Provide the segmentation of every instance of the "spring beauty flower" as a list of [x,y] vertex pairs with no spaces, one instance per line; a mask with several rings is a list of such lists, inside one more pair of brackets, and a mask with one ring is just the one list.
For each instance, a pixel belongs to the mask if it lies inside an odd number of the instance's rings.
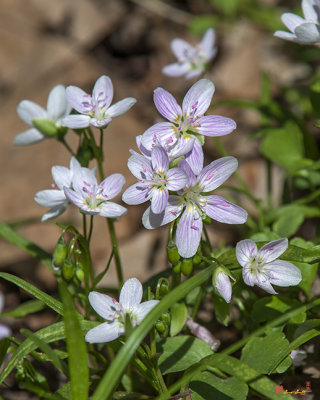
[[302,44],[320,44],[320,0],[302,0],[302,7],[304,18],[292,13],[284,13],[281,17],[282,21],[291,32],[281,31],[275,31],[274,36],[290,41],[296,42]]
[[[1,323],[0,324],[0,340],[11,335],[11,329],[7,326]],[[0,313],[1,315],[4,305],[4,297],[2,293],[0,291]]]
[[[17,108],[17,112],[20,118],[27,124],[33,128],[31,128],[17,135],[14,140],[14,144],[17,145],[23,146],[39,142],[48,137],[54,137],[60,133],[65,132],[66,129],[61,126],[61,119],[70,113],[71,109],[66,98],[66,91],[64,85],[56,85],[51,91],[48,97],[47,104],[47,110],[30,100],[24,100],[20,102]],[[47,128],[39,131],[40,126],[46,127]]]
[[189,165],[185,160],[180,161],[178,165],[180,168],[184,169],[188,176],[188,183],[184,189],[179,191],[177,195],[170,195],[165,209],[162,213],[158,214],[153,213],[150,207],[145,211],[142,221],[145,228],[152,229],[166,224],[175,220],[181,215],[177,225],[176,236],[176,243],[179,254],[183,257],[189,258],[195,255],[200,243],[203,226],[202,220],[207,216],[219,222],[231,224],[241,224],[246,222],[247,216],[247,212],[243,209],[229,202],[221,196],[206,194],[219,187],[237,169],[238,163],[234,157],[224,157],[214,161],[204,168],[203,168],[198,176],[195,175]]
[[[62,166],[53,166],[51,171],[54,183],[54,189],[44,190],[37,192],[34,199],[40,206],[51,208],[42,216],[41,221],[46,221],[57,217],[63,213],[66,209],[69,202],[64,192],[64,187],[70,188],[72,185],[72,180],[76,170],[80,170],[82,168],[80,164],[75,157],[72,157],[70,161],[70,168]],[[93,175],[94,173],[92,170],[91,172]]]
[[122,174],[115,173],[106,178],[99,184],[93,172],[86,168],[82,168],[75,171],[72,182],[72,189],[64,185],[64,192],[67,199],[79,208],[85,213],[91,215],[99,215],[110,218],[114,218],[119,217],[127,213],[127,209],[119,204],[109,201],[111,199],[120,193],[125,183],[125,179]]
[[185,155],[186,159],[195,173],[199,173],[203,164],[203,157],[202,144],[197,135],[214,136],[222,136],[230,133],[236,128],[236,124],[232,119],[216,115],[203,116],[210,104],[215,88],[213,83],[206,79],[201,79],[190,88],[184,98],[181,108],[173,96],[169,92],[162,88],[155,89],[154,94],[154,102],[156,107],[161,115],[166,118],[169,122],[161,122],[154,125],[144,132],[141,139],[142,145],[149,151],[156,145],[160,143],[167,151],[169,158]]
[[242,273],[244,281],[247,285],[252,286],[256,285],[271,294],[277,294],[271,284],[284,287],[299,285],[302,278],[300,270],[296,266],[289,262],[282,260],[278,260],[279,256],[284,253],[288,246],[288,238],[282,238],[284,239],[275,240],[268,243],[258,250],[256,243],[248,238],[237,243],[236,248],[236,256],[239,263],[243,268]]
[[232,288],[229,276],[227,275],[221,267],[218,267],[215,271],[214,275],[213,276],[213,283],[215,287],[219,293],[227,303],[229,303],[231,299],[232,293]]
[[176,77],[184,75],[186,79],[191,79],[200,75],[205,71],[207,63],[213,59],[217,51],[215,44],[215,30],[210,27],[205,33],[201,42],[194,47],[184,40],[179,38],[174,39],[171,43],[171,47],[172,51],[177,58],[177,62],[165,66],[162,71],[166,76]]
[[132,326],[134,327],[141,323],[144,318],[159,301],[157,300],[151,300],[141,303],[143,291],[142,286],[139,280],[135,278],[131,278],[124,283],[120,293],[119,302],[107,295],[94,291],[89,293],[89,301],[94,310],[103,318],[107,321],[88,331],[85,337],[85,340],[90,343],[102,343],[109,342],[116,339],[121,335],[125,333],[125,322],[128,315]]
[[98,128],[104,128],[110,123],[112,119],[121,115],[127,111],[136,103],[136,99],[130,97],[122,100],[110,106],[113,98],[113,85],[111,80],[108,76],[102,75],[96,82],[93,89],[92,95],[88,94],[81,89],[75,86],[68,86],[66,90],[67,98],[72,108],[76,110],[80,114],[73,114],[68,116],[63,119],[62,124],[67,127],[75,129],[86,128],[92,125]]
[[153,213],[159,213],[163,212],[167,204],[169,194],[169,190],[174,191],[180,190],[186,185],[188,178],[184,170],[180,168],[173,168],[169,169],[169,159],[165,150],[161,146],[156,146],[152,149],[151,156],[151,161],[142,155],[135,153],[128,159],[128,167],[134,176],[138,179],[138,183],[131,186],[123,193],[122,200],[126,203],[132,205],[140,204],[150,199],[151,201],[151,208]]

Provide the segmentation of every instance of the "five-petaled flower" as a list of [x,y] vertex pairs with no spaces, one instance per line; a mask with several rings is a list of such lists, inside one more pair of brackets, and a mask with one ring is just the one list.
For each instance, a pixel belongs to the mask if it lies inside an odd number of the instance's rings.
[[247,216],[247,212],[243,209],[231,203],[222,197],[215,195],[209,195],[205,194],[217,188],[228,179],[238,166],[237,160],[233,157],[224,157],[210,163],[209,165],[202,169],[198,177],[194,174],[189,165],[185,160],[181,160],[178,165],[180,168],[184,169],[188,176],[188,183],[184,189],[179,191],[177,195],[170,195],[165,209],[162,213],[158,214],[153,213],[150,206],[145,212],[143,216],[143,225],[148,229],[152,229],[166,224],[176,219],[181,215],[177,225],[176,236],[176,242],[179,254],[183,257],[188,258],[194,256],[199,246],[203,227],[202,219],[208,216],[220,222],[231,224],[241,224],[246,222]]
[[[44,108],[30,100],[24,100],[20,102],[17,108],[17,112],[20,118],[27,124],[33,128],[31,128],[17,135],[14,140],[14,144],[22,146],[36,143],[41,141],[48,137],[53,137],[55,133],[62,129],[65,130],[61,125],[62,118],[69,114],[71,110],[67,100],[65,87],[62,85],[56,85],[51,91],[48,97],[46,111]],[[37,120],[46,121],[50,125],[51,135],[47,134],[35,127]]]
[[201,42],[194,47],[184,40],[179,38],[174,39],[171,43],[171,47],[172,51],[177,58],[177,62],[168,65],[163,68],[162,72],[166,75],[174,77],[185,75],[186,79],[194,78],[200,75],[205,71],[207,63],[213,59],[217,51],[215,44],[215,32],[213,28],[209,28],[205,33]]
[[271,284],[284,287],[293,286],[299,284],[302,278],[300,269],[291,263],[286,261],[277,259],[288,247],[288,238],[282,238],[284,239],[275,240],[268,243],[258,250],[256,243],[248,238],[237,243],[236,248],[236,256],[239,263],[243,268],[242,273],[244,281],[247,285],[252,286],[256,285],[271,294],[277,294]]
[[34,200],[41,206],[50,208],[51,209],[42,216],[41,221],[46,221],[57,217],[63,213],[66,209],[69,202],[64,192],[64,187],[72,188],[72,181],[76,170],[80,170],[82,168],[80,164],[73,156],[70,161],[70,170],[66,167],[60,166],[53,166],[51,171],[53,179],[56,184],[53,185],[54,189],[43,190],[36,193]]
[[122,200],[126,203],[131,205],[140,204],[150,199],[152,212],[157,213],[163,212],[167,204],[169,194],[169,190],[176,191],[182,189],[186,184],[188,179],[186,173],[180,168],[173,168],[169,169],[169,159],[165,150],[161,146],[156,146],[152,149],[151,156],[151,161],[142,155],[135,153],[128,159],[128,167],[132,173],[138,180],[139,182],[131,186],[123,193]]
[[296,42],[302,44],[320,44],[320,0],[302,0],[302,8],[305,19],[293,13],[284,13],[281,18],[283,22],[291,32],[281,31],[275,31],[274,36],[290,41]]
[[86,128],[92,125],[99,128],[104,128],[110,123],[112,119],[121,115],[127,111],[136,103],[136,99],[130,97],[122,100],[110,106],[113,96],[113,85],[111,80],[108,76],[102,75],[96,82],[93,89],[92,96],[76,86],[68,86],[66,89],[67,98],[72,108],[81,114],[72,114],[66,117],[62,120],[62,124],[67,127],[75,129]]
[[162,88],[155,89],[154,94],[154,102],[156,107],[162,116],[169,120],[169,122],[160,122],[150,127],[142,136],[141,143],[147,150],[151,150],[152,147],[159,144],[166,150],[170,158],[175,158],[185,155],[186,159],[195,173],[199,173],[203,164],[203,153],[201,141],[195,136],[198,134],[208,136],[222,136],[230,133],[236,128],[236,124],[232,119],[216,115],[203,116],[210,104],[215,88],[213,83],[206,79],[201,79],[190,88],[184,98],[181,108],[173,96],[169,92]]
[[91,215],[99,215],[110,218],[114,218],[119,217],[127,213],[127,209],[119,204],[108,201],[115,197],[122,189],[125,183],[125,179],[122,174],[115,173],[104,179],[99,185],[93,171],[86,168],[82,168],[75,171],[72,182],[72,189],[64,185],[64,191],[67,199],[78,207],[85,213]]
[[90,343],[104,343],[114,340],[125,333],[125,327],[126,319],[129,315],[132,327],[136,327],[159,301],[157,300],[151,300],[141,303],[143,291],[142,286],[139,280],[135,278],[131,278],[125,282],[121,290],[120,295],[119,302],[107,295],[94,291],[89,293],[89,301],[91,305],[98,314],[107,321],[88,331],[85,337],[85,340]]

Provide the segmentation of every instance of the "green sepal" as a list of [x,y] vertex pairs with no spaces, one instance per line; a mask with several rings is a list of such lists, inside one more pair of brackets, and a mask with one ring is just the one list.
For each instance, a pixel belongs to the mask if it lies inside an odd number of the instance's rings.
[[57,138],[58,136],[58,129],[54,122],[45,118],[34,118],[32,121],[32,125],[38,130],[46,136],[49,137],[53,137]]

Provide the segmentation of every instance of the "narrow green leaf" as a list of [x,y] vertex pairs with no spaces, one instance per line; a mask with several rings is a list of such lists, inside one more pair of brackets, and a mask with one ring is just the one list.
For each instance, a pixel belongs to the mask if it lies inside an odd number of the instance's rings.
[[[33,351],[38,347],[32,340],[28,338],[16,349],[9,361],[0,375],[0,385],[11,372],[19,363],[22,359]],[[36,332],[36,334],[40,339],[46,343],[50,343],[56,341],[65,339],[65,333],[64,326],[63,322],[58,322],[42,329]],[[82,320],[80,323],[81,330],[83,335],[90,329],[91,329],[99,323],[92,321],[86,321]]]
[[31,284],[18,277],[8,273],[0,272],[0,277],[18,286],[41,301],[56,312],[61,315],[63,314],[63,307],[61,302],[48,295]]
[[7,224],[1,221],[0,222],[0,236],[19,248],[26,252],[43,263],[43,264],[51,269],[51,264],[52,256],[47,252],[29,240],[18,233]]
[[167,294],[147,315],[138,327],[136,327],[126,342],[122,347],[101,380],[91,399],[92,400],[103,400],[110,399],[112,394],[116,388],[120,379],[132,357],[140,344],[162,313],[166,311],[174,304],[186,296],[190,291],[206,282],[211,277],[214,267],[211,266],[200,272]]
[[69,368],[71,380],[72,398],[78,400],[87,400],[88,398],[89,379],[88,358],[87,349],[83,334],[80,328],[80,324],[72,298],[65,283],[61,280],[59,284],[59,291],[63,303],[64,315],[64,323],[66,335],[66,339],[69,356]]
[[25,302],[18,306],[14,309],[0,314],[0,318],[6,317],[10,317],[19,318],[39,311],[45,308],[45,305],[42,301],[38,300],[31,300]]
[[68,371],[66,365],[61,361],[56,352],[54,352],[52,348],[35,334],[26,329],[21,329],[21,333],[32,340],[42,352],[44,352],[55,367],[61,371],[68,377]]

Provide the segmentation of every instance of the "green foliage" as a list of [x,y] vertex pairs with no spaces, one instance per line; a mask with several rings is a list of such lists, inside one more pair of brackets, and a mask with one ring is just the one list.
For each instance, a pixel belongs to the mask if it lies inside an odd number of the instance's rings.
[[175,336],[181,331],[185,324],[187,317],[187,308],[185,304],[183,303],[175,303],[171,308],[171,317],[170,332],[170,336]]

